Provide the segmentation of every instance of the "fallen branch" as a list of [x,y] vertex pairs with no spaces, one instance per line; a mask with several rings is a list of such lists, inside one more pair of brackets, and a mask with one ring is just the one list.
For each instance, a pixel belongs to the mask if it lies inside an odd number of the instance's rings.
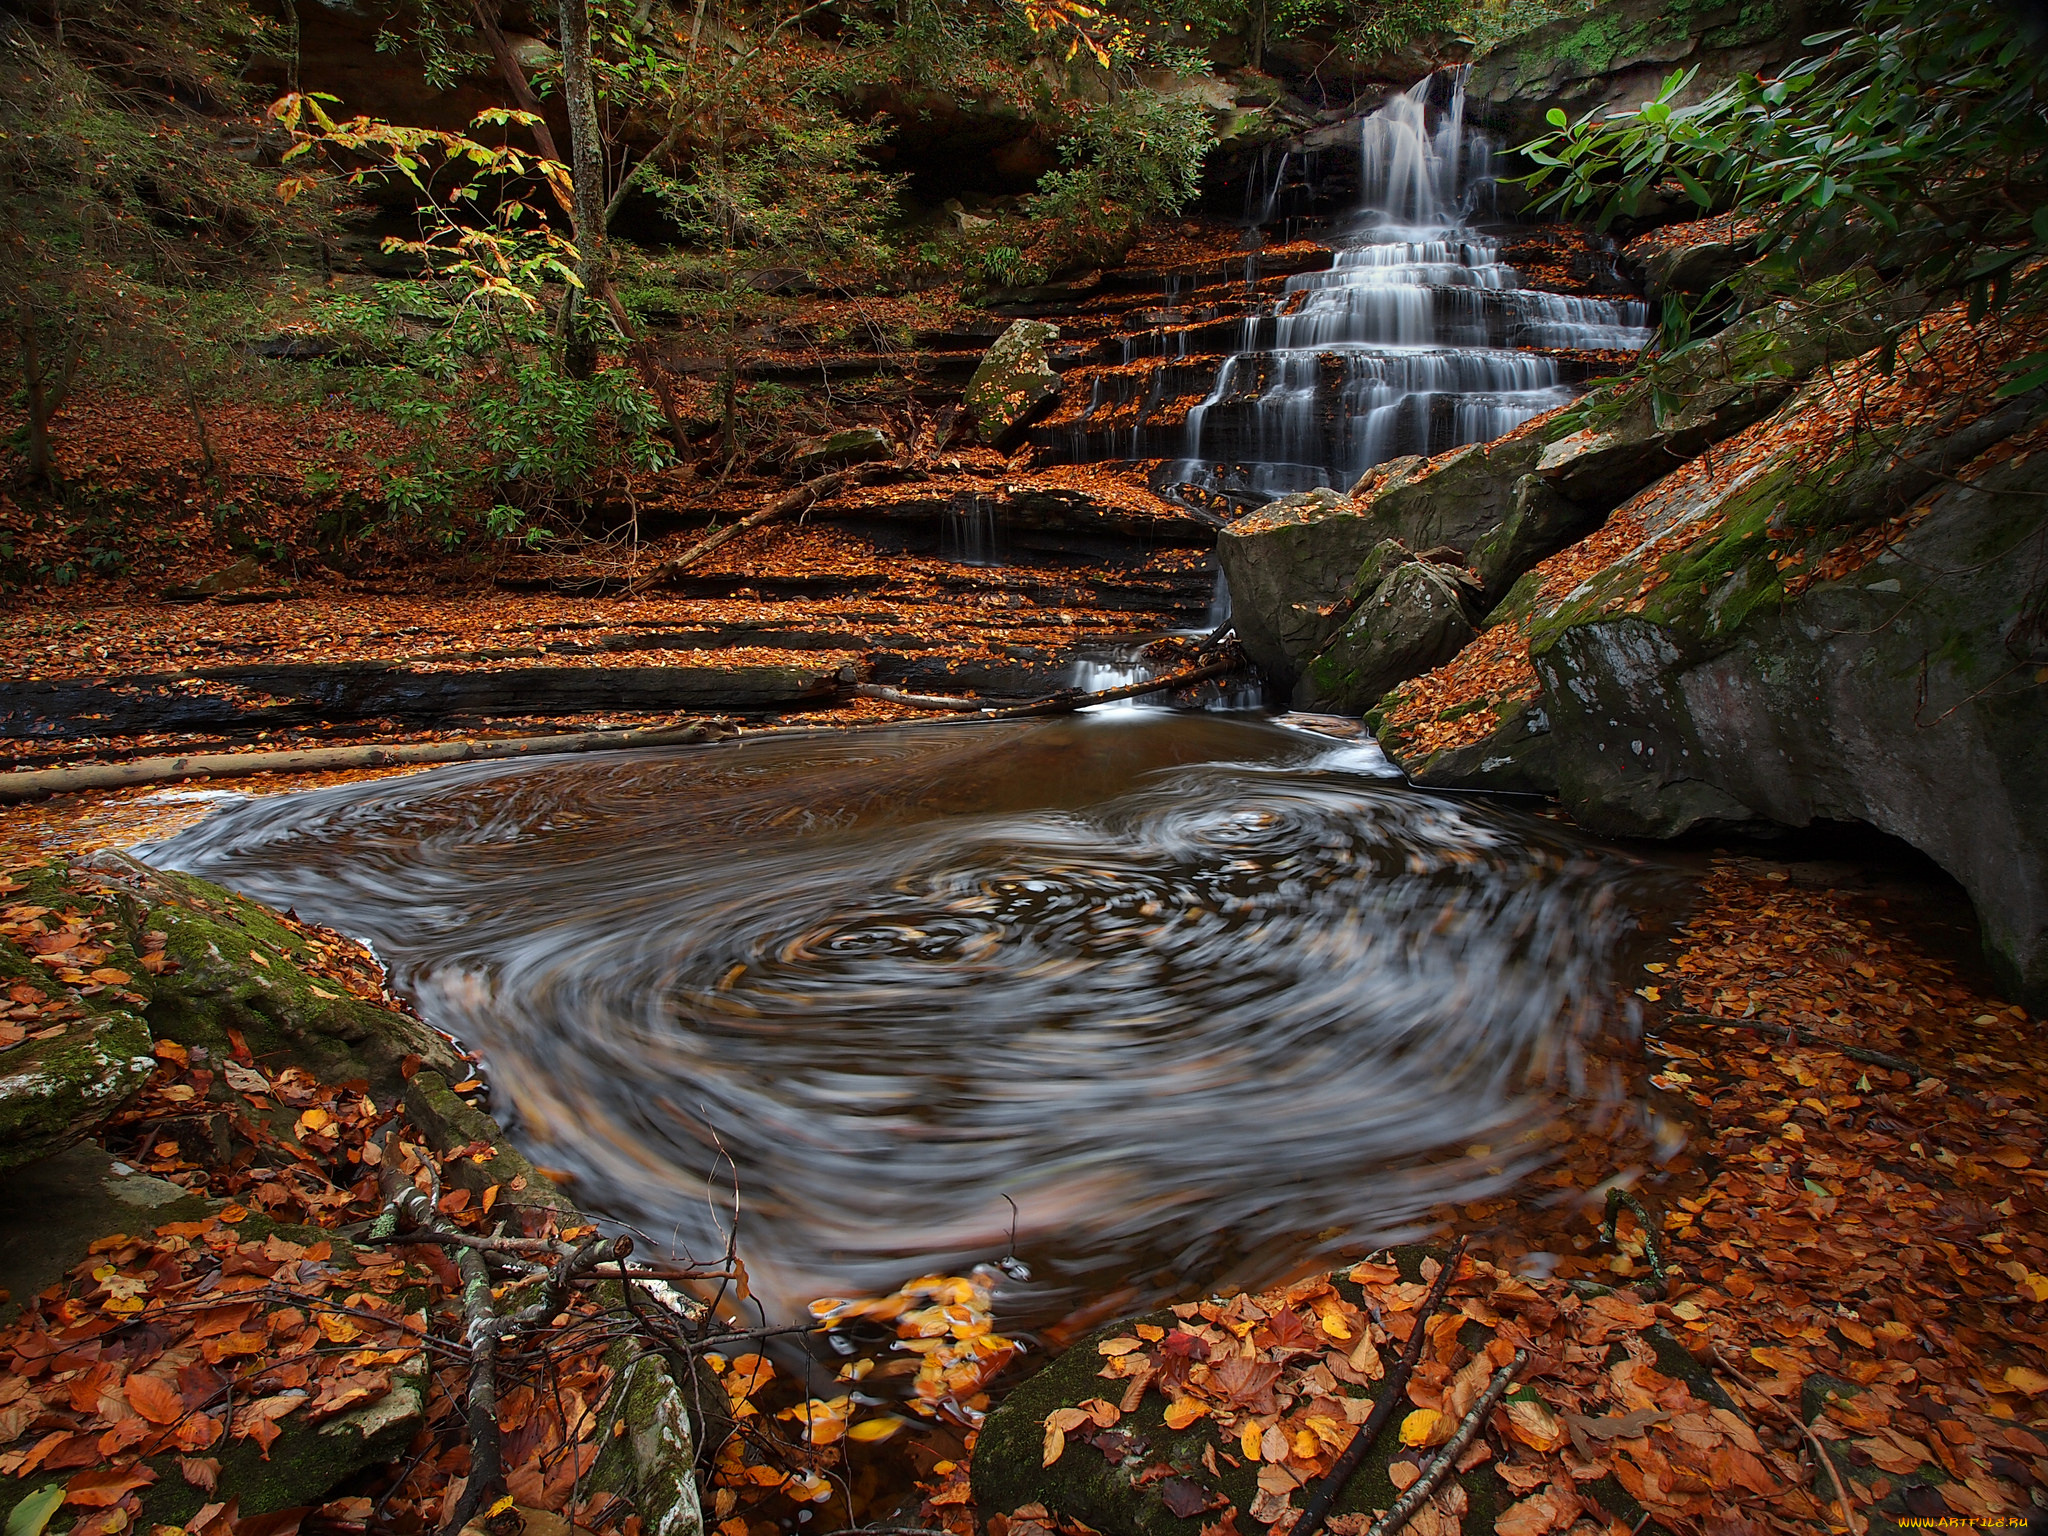
[[1406,1400],[1406,1387],[1418,1364],[1431,1318],[1440,1303],[1464,1257],[1468,1239],[1461,1238],[1453,1253],[1445,1260],[1423,1301],[1399,1361],[1387,1373],[1372,1411],[1310,1498],[1289,1536],[1315,1536],[1322,1530],[1332,1506],[1363,1461],[1376,1440]]
[[982,701],[964,698],[913,694],[880,685],[863,683],[856,686],[855,695],[923,710],[962,713],[981,713],[985,707]]
[[536,755],[692,744],[713,739],[711,732],[700,726],[601,731],[535,737],[362,745],[285,751],[204,754],[140,759],[128,762],[0,773],[0,804],[37,800],[53,795],[194,779],[227,779],[267,773],[320,772],[354,768],[499,759]]
[[1906,1073],[1918,1081],[1930,1075],[1917,1062],[1891,1054],[1835,1041],[1802,1028],[1754,1019],[1732,1019],[1694,1013],[1675,1013],[1670,1016],[1675,1020],[1701,1025],[1785,1036],[1809,1047],[1836,1052],[1850,1059]]
[[1476,1403],[1462,1420],[1451,1438],[1394,1505],[1369,1530],[1366,1536],[1392,1536],[1403,1528],[1431,1495],[1497,1405],[1530,1356],[1526,1349],[1518,1349],[1511,1360],[1497,1371]]
[[1097,704],[1177,689],[1243,670],[1245,663],[1239,658],[1230,658],[1187,671],[1138,683],[1087,693],[1067,689],[1040,701],[1024,705],[980,711],[980,719],[1014,719],[1069,713]]
[[866,483],[898,469],[897,465],[871,465],[834,471],[802,484],[757,511],[697,542],[682,554],[649,569],[624,587],[622,595],[631,596],[671,579],[736,537],[803,509],[846,485]]
[[1833,1459],[1809,1425],[1794,1412],[1765,1393],[1729,1360],[1718,1341],[1714,1341],[1711,1346],[1717,1362],[1754,1397],[1765,1404],[1794,1425],[1813,1449],[1814,1454],[1828,1475],[1849,1530],[1852,1536],[1863,1536],[1861,1524]]

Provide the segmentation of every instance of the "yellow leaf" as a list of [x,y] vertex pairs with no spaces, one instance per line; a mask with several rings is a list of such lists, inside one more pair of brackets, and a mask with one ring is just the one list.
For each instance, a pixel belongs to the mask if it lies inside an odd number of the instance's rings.
[[1050,1467],[1060,1459],[1065,1447],[1065,1433],[1055,1424],[1048,1421],[1045,1428],[1043,1444],[1042,1467]]
[[1403,1445],[1414,1448],[1430,1444],[1443,1415],[1432,1409],[1417,1409],[1407,1415],[1403,1421],[1399,1433],[1400,1440]]
[[2003,1374],[2003,1380],[2030,1396],[2037,1396],[2048,1391],[2048,1375],[2024,1366],[2011,1366]]
[[1143,1347],[1140,1339],[1126,1336],[1118,1336],[1100,1342],[1097,1347],[1100,1354],[1106,1357],[1115,1358],[1128,1354]]
[[1206,1405],[1191,1399],[1182,1399],[1171,1402],[1165,1411],[1164,1418],[1167,1428],[1178,1431],[1185,1428],[1204,1416],[1208,1411]]
[[1505,1405],[1512,1437],[1535,1450],[1546,1453],[1556,1450],[1567,1439],[1564,1426],[1544,1403],[1525,1399],[1511,1399]]
[[340,1314],[323,1312],[316,1317],[320,1332],[329,1340],[336,1343],[348,1343],[360,1336],[362,1330],[359,1324],[349,1317]]
[[848,1432],[849,1439],[861,1442],[878,1442],[891,1438],[905,1427],[905,1421],[892,1417],[883,1417],[864,1421],[852,1427]]
[[1245,1459],[1255,1462],[1261,1460],[1261,1444],[1263,1433],[1261,1426],[1255,1421],[1247,1421],[1240,1434],[1240,1449]]

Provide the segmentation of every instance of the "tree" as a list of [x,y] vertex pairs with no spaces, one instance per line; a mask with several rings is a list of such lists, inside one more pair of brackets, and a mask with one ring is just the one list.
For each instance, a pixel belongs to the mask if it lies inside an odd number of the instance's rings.
[[607,212],[605,144],[599,126],[592,74],[590,22],[587,0],[559,0],[558,12],[565,100],[570,124],[573,237],[577,247],[579,286],[569,295],[565,320],[565,369],[571,378],[587,379],[595,372],[598,338],[582,314],[590,296],[610,291],[605,255]]

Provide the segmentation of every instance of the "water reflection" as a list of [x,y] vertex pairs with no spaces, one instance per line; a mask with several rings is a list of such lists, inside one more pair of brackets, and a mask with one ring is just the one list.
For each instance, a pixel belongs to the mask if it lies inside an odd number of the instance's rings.
[[144,854],[372,939],[425,1016],[485,1050],[501,1112],[537,1162],[577,1173],[583,1198],[704,1254],[722,1244],[706,1181],[729,1153],[744,1195],[743,1250],[770,1313],[1004,1252],[1011,1194],[1043,1308],[1112,1276],[1153,1291],[1264,1277],[1315,1250],[1392,1233],[1438,1200],[1497,1191],[1533,1162],[1531,1082],[1554,1079],[1601,1002],[1639,871],[1536,820],[1417,794],[1376,775],[1377,755],[1241,718],[1150,713],[1110,722],[1082,718],[730,743],[706,749],[468,766],[245,803]]

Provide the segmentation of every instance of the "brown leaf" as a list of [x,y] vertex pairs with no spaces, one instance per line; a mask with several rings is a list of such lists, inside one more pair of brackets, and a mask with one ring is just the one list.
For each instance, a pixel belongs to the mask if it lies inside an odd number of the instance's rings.
[[130,1375],[123,1387],[127,1402],[144,1419],[158,1426],[175,1423],[186,1411],[176,1390],[158,1377],[142,1373]]
[[220,1472],[220,1462],[215,1458],[180,1457],[178,1462],[182,1476],[189,1485],[204,1492],[211,1493],[217,1489]]
[[142,1463],[132,1463],[126,1466],[100,1466],[79,1473],[65,1484],[64,1502],[88,1508],[106,1508],[117,1504],[129,1492],[156,1482],[157,1473]]

